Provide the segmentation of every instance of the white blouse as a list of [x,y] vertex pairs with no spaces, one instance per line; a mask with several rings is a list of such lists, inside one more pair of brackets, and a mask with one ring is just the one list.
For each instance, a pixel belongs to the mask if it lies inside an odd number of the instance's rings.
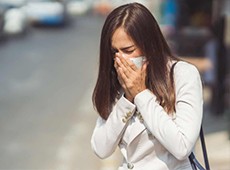
[[138,170],[191,170],[191,166],[188,159],[189,155],[193,149],[198,138],[201,125],[203,108],[202,84],[199,73],[196,67],[183,61],[179,61],[174,68],[174,76],[176,95],[176,112],[172,115],[168,115],[156,100],[156,96],[149,90],[145,90],[136,95],[134,99],[134,103],[129,102],[125,97],[121,97],[114,106],[113,110],[107,120],[105,120],[100,117],[98,118],[91,140],[92,150],[101,158],[106,158],[112,154],[119,145],[124,158],[118,170],[125,170],[129,169]]

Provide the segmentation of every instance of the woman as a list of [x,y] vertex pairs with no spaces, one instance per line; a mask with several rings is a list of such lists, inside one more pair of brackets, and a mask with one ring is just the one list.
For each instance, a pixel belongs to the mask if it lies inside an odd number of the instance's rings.
[[[134,169],[139,170],[191,170],[191,166],[189,162],[188,157],[192,150],[198,138],[202,119],[202,87],[199,73],[193,65],[180,61],[172,55],[156,21],[147,8],[140,4],[136,3],[132,3],[115,8],[108,16],[104,24],[101,35],[99,73],[93,96],[94,105],[98,112],[99,116],[92,136],[91,143],[94,152],[101,158],[106,158],[112,154],[118,146],[123,154],[124,159],[118,170]],[[144,60],[140,69],[130,60],[139,58],[140,56],[144,56]]]

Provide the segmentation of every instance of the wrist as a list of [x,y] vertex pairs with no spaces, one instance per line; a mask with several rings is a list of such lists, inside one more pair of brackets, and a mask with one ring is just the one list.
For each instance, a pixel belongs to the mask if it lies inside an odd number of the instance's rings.
[[131,95],[127,95],[125,92],[124,96],[126,99],[133,103],[134,99]]

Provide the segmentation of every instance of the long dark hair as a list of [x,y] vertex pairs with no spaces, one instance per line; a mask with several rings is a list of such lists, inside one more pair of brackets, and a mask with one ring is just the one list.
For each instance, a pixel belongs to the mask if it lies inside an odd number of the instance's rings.
[[139,3],[131,3],[129,4],[123,5],[113,10],[106,19],[101,33],[100,50],[99,72],[97,82],[92,97],[94,106],[102,118],[107,119],[118,96],[121,89],[121,87],[117,79],[117,74],[114,66],[114,62],[111,44],[112,37],[116,29],[123,27],[126,33],[131,37],[135,44],[142,52],[146,58],[148,63],[147,70],[146,87],[155,94],[161,106],[169,113],[174,111],[175,103],[175,95],[173,81],[170,80],[168,64],[169,60],[177,59],[172,54],[168,45],[154,17],[148,9]]

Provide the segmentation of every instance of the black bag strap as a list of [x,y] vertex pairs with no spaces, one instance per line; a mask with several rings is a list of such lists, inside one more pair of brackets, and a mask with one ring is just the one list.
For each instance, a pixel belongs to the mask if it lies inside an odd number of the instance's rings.
[[197,159],[196,158],[193,152],[189,155],[189,159],[193,170],[197,170],[198,167],[199,170],[210,170],[210,168],[208,158],[206,147],[205,142],[203,130],[202,126],[201,125],[200,135],[200,139],[202,148],[204,161],[205,163],[205,168],[207,169],[204,169]]
[[210,170],[209,162],[206,148],[205,140],[203,131],[203,127],[201,125],[200,133],[201,147],[202,145],[203,156],[205,164],[206,170]]

